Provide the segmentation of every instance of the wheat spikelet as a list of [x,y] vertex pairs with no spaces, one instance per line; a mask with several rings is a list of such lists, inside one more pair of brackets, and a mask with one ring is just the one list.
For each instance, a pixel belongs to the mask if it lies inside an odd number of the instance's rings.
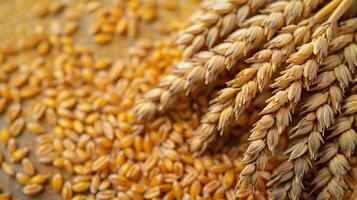
[[224,38],[234,30],[238,25],[238,27],[243,25],[243,21],[249,16],[254,13],[268,2],[267,0],[226,0],[224,1],[218,2],[207,8],[207,11],[196,17],[197,21],[191,25],[180,34],[176,42],[178,44],[184,46],[183,58],[186,59],[190,57],[199,50],[205,46],[209,48],[213,47],[220,38]]
[[[318,68],[318,63],[321,63],[323,58],[327,56],[328,45],[332,37],[335,24],[342,14],[348,7],[351,1],[343,1],[331,15],[327,21],[316,29],[312,35],[312,39],[309,43],[302,45],[296,53],[292,54],[287,61],[291,66],[286,70],[275,81],[271,86],[279,91],[272,97],[268,101],[268,105],[261,111],[262,117],[255,125],[250,136],[250,144],[245,154],[243,161],[246,165],[240,175],[241,178],[238,185],[250,185],[254,186],[259,177],[260,172],[264,170],[267,160],[267,154],[270,150],[273,153],[279,142],[279,136],[289,124],[291,120],[291,112],[300,100],[303,85],[301,84],[302,79],[315,79],[307,76],[303,73],[305,70],[310,71],[311,67]],[[290,173],[286,174],[284,172],[285,177],[279,181],[285,184],[285,185],[276,189],[272,196],[273,199],[281,198],[285,200],[288,196],[293,199],[298,199],[301,192],[301,183],[299,179],[294,179],[292,183],[285,183],[284,180],[289,180],[293,174]],[[309,159],[302,158],[295,161],[295,166],[288,162],[279,167],[277,171],[290,171],[295,168],[299,170],[295,177],[302,176],[308,168],[309,163]],[[323,9],[315,15],[312,19],[322,13],[327,14],[341,2],[339,1],[333,1]],[[296,148],[298,150],[291,153],[294,155],[289,159],[297,158],[307,151],[307,147],[301,145]]]
[[314,2],[316,3],[310,3],[305,6],[303,2],[299,1],[293,1],[285,3],[281,5],[282,2],[269,4],[262,12],[269,13],[269,15],[263,15],[259,18],[253,17],[246,20],[247,23],[252,25],[248,28],[239,29],[229,35],[225,41],[215,46],[209,51],[203,51],[198,53],[194,56],[192,61],[183,62],[178,64],[176,68],[178,72],[174,75],[170,75],[162,80],[159,88],[152,90],[146,97],[147,99],[139,103],[136,108],[138,119],[153,116],[159,110],[164,110],[172,106],[177,98],[185,92],[187,96],[194,91],[197,92],[203,89],[205,84],[212,83],[217,77],[219,73],[226,69],[230,69],[239,61],[243,59],[252,51],[262,45],[262,41],[269,40],[273,36],[275,32],[284,26],[296,23],[300,21],[304,14],[309,15],[309,12],[318,4],[313,0],[305,2]]
[[316,174],[313,183],[315,186],[313,190],[322,189],[318,194],[317,199],[342,199],[344,194],[347,189],[347,184],[344,179],[351,167],[348,161],[349,161],[357,145],[357,134],[353,127],[357,116],[357,95],[353,94],[346,98],[344,102],[343,109],[345,112],[336,119],[336,123],[332,127],[332,132],[327,136],[328,142],[326,142],[319,153],[319,160],[316,164],[322,166]]
[[[293,196],[302,192],[302,188],[301,181],[309,166],[308,165],[312,160],[316,160],[320,148],[323,142],[323,135],[326,129],[330,128],[335,121],[335,116],[340,110],[341,105],[346,88],[352,80],[352,74],[349,68],[341,63],[340,65],[328,66],[325,68],[331,68],[326,71],[322,68],[315,80],[311,85],[310,91],[321,91],[312,95],[301,107],[302,113],[307,113],[289,133],[293,134],[289,137],[294,145],[285,152],[289,157],[282,166],[286,165],[297,166],[301,167],[299,169],[295,167],[289,170],[285,169],[281,171],[277,170],[273,176],[272,184],[274,184],[272,195],[275,196],[283,191],[290,192]],[[288,175],[290,175],[282,181],[280,178]],[[350,48],[348,46],[344,48]],[[331,56],[337,56],[337,54]]]

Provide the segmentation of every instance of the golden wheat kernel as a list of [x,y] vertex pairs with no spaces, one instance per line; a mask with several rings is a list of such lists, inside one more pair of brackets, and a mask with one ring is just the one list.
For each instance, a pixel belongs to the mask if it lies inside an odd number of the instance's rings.
[[45,175],[41,174],[36,174],[38,175],[33,176],[30,181],[32,184],[37,184],[41,185],[45,183],[47,179],[47,178]]
[[98,171],[102,170],[108,166],[110,162],[110,156],[108,155],[103,155],[96,159],[93,163],[92,170],[94,171]]
[[57,105],[57,101],[55,99],[48,97],[49,98],[44,98],[43,100],[43,104],[47,107],[51,108],[55,108]]
[[15,138],[11,137],[8,142],[7,149],[8,152],[10,153],[14,152],[17,148],[17,143]]
[[238,171],[242,171],[243,170],[245,166],[244,165],[241,161],[242,159],[242,157],[239,158],[234,160],[234,165],[235,167]]
[[38,122],[28,122],[26,125],[27,129],[31,132],[36,134],[40,134],[44,133],[44,129],[40,123]]
[[86,117],[85,122],[85,123],[90,125],[92,124],[98,119],[99,115],[97,112],[94,112],[90,114]]
[[111,181],[108,179],[104,179],[100,184],[98,188],[100,190],[105,190],[111,187]]
[[21,184],[25,185],[29,183],[30,181],[30,177],[27,175],[23,173],[19,172],[17,173],[16,174],[16,178],[17,182],[19,182]]
[[111,40],[111,36],[109,34],[105,33],[99,33],[95,35],[94,36],[94,42],[100,45],[104,45],[109,43]]
[[71,129],[72,129],[72,123],[70,119],[66,118],[59,118],[58,120],[58,124],[64,128]]
[[73,195],[72,188],[72,186],[70,182],[66,181],[63,186],[62,189],[61,194],[62,192],[62,197],[65,199],[71,199]]
[[54,133],[56,137],[60,138],[64,138],[65,137],[65,133],[63,128],[60,126],[56,125],[54,128]]
[[128,20],[124,18],[120,19],[116,24],[115,29],[115,33],[120,34],[125,34],[123,33],[127,32],[129,24]]
[[22,117],[17,119],[10,125],[9,130],[10,134],[15,137],[20,135],[21,134],[23,129],[24,129],[25,123],[25,121]]
[[4,64],[3,64],[1,68],[2,70],[3,71],[7,73],[9,73],[13,72],[18,69],[18,65],[14,63],[6,63]]
[[29,196],[33,196],[39,194],[43,188],[43,186],[42,185],[32,184],[28,184],[27,186],[26,184],[22,190],[23,193]]
[[16,104],[11,104],[13,105],[9,106],[7,114],[7,119],[11,122],[18,118],[21,114],[21,104],[14,103]]
[[41,55],[45,55],[49,53],[50,47],[50,46],[48,42],[43,42],[38,45],[37,50]]
[[1,166],[4,172],[8,175],[15,175],[15,170],[9,163],[5,162],[3,162]]
[[2,128],[0,135],[1,142],[4,144],[8,144],[8,142],[11,137],[10,131],[6,128]]
[[82,133],[84,131],[84,127],[83,123],[79,120],[74,120],[73,123],[73,129],[78,133]]
[[221,183],[225,186],[229,187],[233,185],[235,181],[235,172],[232,170],[227,171],[224,175],[224,176],[222,180],[223,183]]
[[32,119],[34,120],[38,120],[42,117],[45,112],[46,108],[44,104],[40,102],[37,103],[36,102],[33,106],[32,113]]
[[104,23],[101,28],[101,31],[104,33],[113,34],[115,31],[115,26],[112,24],[108,23]]
[[79,193],[87,191],[89,188],[90,184],[91,183],[87,182],[82,181],[84,182],[79,182],[73,185],[72,188],[73,191]]
[[22,88],[21,87],[20,94],[23,99],[24,98],[31,98],[39,94],[40,90],[38,86],[33,85],[31,86],[26,86]]
[[134,138],[130,135],[128,135],[126,136],[120,140],[120,142],[119,147],[123,149],[129,148],[133,143],[134,142]]
[[3,84],[0,84],[0,95],[6,100],[11,101],[11,96],[10,89],[7,85]]
[[15,162],[19,162],[20,161],[25,157],[26,157],[28,153],[28,149],[19,149],[15,150],[15,151],[11,153],[11,161]]
[[58,157],[60,158],[56,158],[54,159],[52,164],[54,164],[52,165],[58,168],[62,168],[60,169],[64,168],[64,158],[62,157]]
[[189,194],[192,196],[196,196],[200,194],[201,192],[202,186],[200,182],[201,181],[195,180],[191,185],[189,190]]
[[69,22],[65,22],[64,25],[63,30],[64,34],[69,35],[73,34],[74,33],[78,30],[79,26],[77,22],[73,21],[67,21]]
[[31,161],[29,160],[31,159],[25,158],[23,160],[22,158],[22,163],[21,163],[24,173],[25,173],[30,176],[33,176],[35,173],[35,167]]
[[68,159],[65,158],[64,161],[64,169],[69,173],[73,173],[74,172],[74,168],[72,162]]
[[138,183],[134,183],[131,187],[131,191],[132,191],[136,193],[141,194],[145,192],[147,187],[146,186],[146,185]]
[[172,187],[173,192],[176,199],[181,199],[183,195],[183,189],[180,183],[176,181],[174,181]]

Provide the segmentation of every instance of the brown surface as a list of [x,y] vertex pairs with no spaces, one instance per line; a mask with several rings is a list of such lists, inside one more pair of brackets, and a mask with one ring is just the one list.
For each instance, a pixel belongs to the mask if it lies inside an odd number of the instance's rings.
[[[46,26],[55,18],[52,17],[47,17],[44,19],[38,19],[33,16],[34,12],[37,5],[48,0],[0,0],[0,46],[8,42],[15,43],[19,37],[38,24],[42,24]],[[93,44],[89,34],[87,31],[87,26],[90,16],[86,16],[81,19],[80,30],[75,36],[76,43],[83,43],[88,45],[94,49],[95,56],[100,57],[104,55],[114,59],[122,57],[126,55],[126,51],[128,46],[133,43],[133,40],[123,36],[116,36],[113,42],[105,46],[100,46]],[[2,188],[8,193],[12,194],[12,199],[61,199],[61,197],[48,186],[45,187],[44,191],[41,195],[30,198],[21,193],[22,187],[14,178],[7,175],[0,168],[0,188]],[[178,17],[182,18],[192,11],[193,4],[185,4],[187,1],[181,1],[181,7],[180,12],[166,11],[161,9],[159,15],[164,17],[159,17],[159,20],[164,23]],[[17,138],[17,144],[21,147],[30,147],[30,159],[33,161],[37,161],[33,153],[35,149],[35,135],[24,132],[21,136]],[[142,25],[139,38],[155,37],[159,35],[154,32],[152,24],[148,25]],[[55,169],[55,168],[36,163],[36,168],[39,172],[50,175],[59,170]],[[11,60],[15,60],[21,63],[32,59],[31,55],[34,55],[30,52],[25,52],[12,57]],[[0,121],[0,129],[6,123],[2,118]],[[0,150],[6,155],[4,147],[0,145]],[[16,168],[19,169],[19,164],[15,164]],[[47,185],[50,185],[50,181],[47,181]],[[30,113],[26,113],[26,115],[30,115]]]

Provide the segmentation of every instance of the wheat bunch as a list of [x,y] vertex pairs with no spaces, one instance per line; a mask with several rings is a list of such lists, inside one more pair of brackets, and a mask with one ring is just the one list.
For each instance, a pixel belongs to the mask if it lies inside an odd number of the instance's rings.
[[[312,40],[308,43],[300,46],[298,51],[290,56],[287,61],[290,65],[275,81],[271,86],[277,89],[275,95],[268,100],[267,105],[260,113],[264,116],[255,124],[249,139],[251,141],[248,148],[245,153],[243,161],[246,165],[240,175],[240,180],[238,185],[250,185],[254,186],[257,181],[267,162],[267,155],[269,151],[273,153],[279,142],[279,135],[289,126],[291,119],[291,113],[301,98],[301,94],[303,86],[302,83],[303,79],[313,80],[315,77],[310,77],[311,73],[303,73],[318,70],[318,63],[322,62],[323,58],[327,56],[328,45],[332,38],[334,26],[338,20],[347,9],[351,1],[345,0],[339,5],[340,1],[333,1],[315,15],[328,14],[331,10],[337,6],[337,8],[322,25],[318,26],[312,35]],[[301,183],[299,179],[294,179],[293,182],[278,190],[271,197],[275,199],[288,196],[293,199],[297,199],[301,191]],[[304,173],[305,169],[308,164],[308,159],[299,159],[300,162],[295,165]],[[290,166],[281,165],[286,168],[290,170]],[[309,21],[314,23],[314,20]]]
[[357,116],[357,94],[353,94],[345,99],[343,107],[344,113],[337,118],[335,123],[332,127],[332,132],[327,137],[327,141],[321,149],[319,153],[319,161],[315,164],[321,166],[315,176],[313,183],[315,186],[313,190],[322,189],[318,194],[317,199],[342,199],[348,185],[344,179],[351,167],[349,161],[354,152],[357,145],[357,135],[356,131],[353,127]]
[[[301,180],[309,167],[309,163],[317,158],[319,149],[322,145],[323,141],[323,135],[326,129],[330,128],[335,121],[335,116],[340,110],[345,90],[349,85],[352,80],[352,72],[347,66],[343,64],[342,60],[337,60],[333,63],[340,63],[336,65],[329,65],[325,66],[322,62],[322,68],[311,86],[310,90],[315,92],[301,107],[302,113],[307,113],[291,131],[290,139],[293,146],[286,151],[289,158],[283,163],[278,168],[273,176],[273,180],[271,182],[274,186],[272,194],[275,198],[279,195],[290,190],[290,194],[293,198],[297,198],[296,194],[300,194],[302,190]],[[355,45],[354,43],[353,43],[344,48],[343,52]],[[336,59],[339,53],[331,56]],[[357,48],[355,48],[354,53],[357,57]],[[347,60],[350,56],[346,56]],[[351,68],[355,68],[355,66],[351,66]]]
[[318,3],[314,1],[305,1],[308,2],[304,7],[304,2],[300,1],[283,2],[269,4],[262,12],[269,13],[269,15],[263,15],[258,18],[255,16],[246,20],[251,27],[239,29],[229,35],[225,41],[215,46],[209,51],[202,51],[197,53],[191,61],[179,63],[176,67],[176,75],[170,75],[163,79],[160,84],[161,87],[152,90],[143,98],[146,98],[135,107],[139,118],[151,117],[159,110],[164,110],[172,106],[177,98],[185,92],[187,96],[194,91],[198,92],[203,89],[205,85],[212,83],[217,77],[219,73],[226,69],[230,70],[236,63],[242,60],[254,50],[261,46],[265,40],[270,40],[274,33],[285,25],[290,25],[299,22],[304,14],[309,15],[309,13]]
[[222,90],[217,98],[211,101],[211,107],[201,123],[197,136],[191,143],[192,150],[197,151],[197,149],[202,149],[199,151],[203,151],[207,145],[207,143],[215,138],[215,133],[220,132],[222,136],[224,130],[228,129],[231,121],[237,121],[240,115],[250,104],[257,94],[257,93],[262,91],[273,75],[285,60],[287,56],[295,52],[295,45],[304,43],[310,39],[310,29],[306,26],[299,26],[292,25],[282,28],[282,32],[273,38],[265,44],[265,48],[257,52],[250,58],[245,61],[251,63],[250,67],[243,70],[237,74],[235,78],[227,83],[227,87]]
[[245,19],[249,16],[256,13],[256,11],[265,5],[269,1],[265,0],[227,0],[219,2],[212,5],[203,13],[196,17],[196,21],[181,33],[176,41],[177,45],[181,45],[184,47],[183,58],[185,59],[189,58],[202,48],[206,46],[206,47],[211,48],[220,38],[224,38],[234,30],[238,26],[242,26]]

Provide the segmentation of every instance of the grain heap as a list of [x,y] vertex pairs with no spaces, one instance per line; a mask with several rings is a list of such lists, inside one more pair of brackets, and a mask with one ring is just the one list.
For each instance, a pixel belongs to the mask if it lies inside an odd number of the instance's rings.
[[[353,0],[333,0],[329,1],[311,0],[276,1],[262,0],[226,0],[202,2],[198,11],[185,24],[174,21],[167,26],[159,14],[160,9],[175,10],[178,5],[164,1],[117,1],[108,6],[99,1],[54,1],[42,4],[36,10],[36,16],[44,20],[55,18],[48,24],[36,26],[17,41],[0,46],[0,112],[3,117],[0,132],[0,171],[20,185],[23,194],[40,198],[54,190],[63,199],[206,199],[357,199],[357,158],[355,154],[357,118],[357,19],[349,8],[353,8]],[[102,47],[112,44],[120,34],[128,38],[139,37],[140,30],[157,22],[154,31],[162,33],[158,40],[136,39],[126,57],[114,60],[98,54]],[[92,42],[99,46],[89,46],[81,43],[78,34],[84,28]],[[10,199],[9,191],[3,192],[0,182],[0,200]],[[12,199],[25,198],[13,191]],[[181,27],[186,27],[178,34],[173,34]]]

